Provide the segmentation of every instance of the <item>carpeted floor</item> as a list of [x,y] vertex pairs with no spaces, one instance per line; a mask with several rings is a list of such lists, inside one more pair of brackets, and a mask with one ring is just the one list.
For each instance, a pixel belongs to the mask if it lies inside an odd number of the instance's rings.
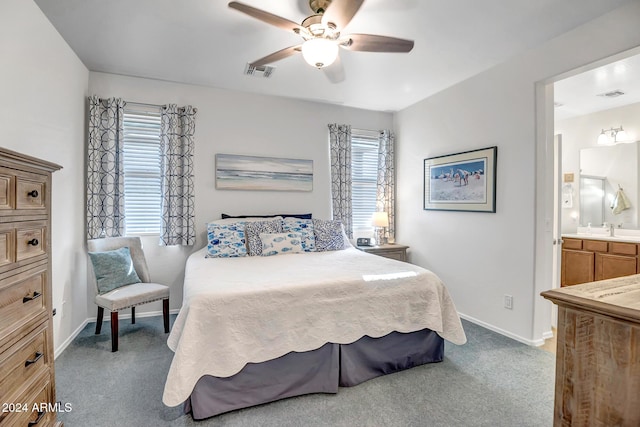
[[351,388],[341,388],[336,395],[317,394],[297,397],[228,413],[197,422],[182,413],[182,407],[168,408],[161,401],[166,374],[171,363],[172,353],[167,346],[161,318],[139,318],[134,326],[124,319],[120,323],[120,352],[110,353],[109,323],[104,324],[102,335],[94,335],[95,324],[90,323],[56,361],[57,401],[71,404],[71,412],[58,414],[65,427],[86,426],[134,426],[138,427],[173,426],[379,426],[479,426],[496,427],[551,426],[553,416],[554,354],[527,346],[468,322],[463,322],[469,342],[461,347],[446,342],[444,361],[377,378]]

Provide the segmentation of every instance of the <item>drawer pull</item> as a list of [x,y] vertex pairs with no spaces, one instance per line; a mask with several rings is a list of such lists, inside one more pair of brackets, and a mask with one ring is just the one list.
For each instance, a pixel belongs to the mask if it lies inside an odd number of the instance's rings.
[[33,359],[27,359],[25,362],[25,367],[35,363],[43,357],[43,353],[41,352],[36,352],[35,354],[35,358]]
[[23,298],[23,304],[36,299],[42,296],[42,294],[36,291],[34,291],[33,296],[29,297],[30,296],[24,297]]
[[33,246],[37,246],[39,243],[38,239],[34,239],[36,238],[32,239],[28,241],[27,240],[27,244]]
[[37,190],[33,190],[27,193],[27,195],[31,197],[36,198],[40,195],[39,194]]
[[38,415],[37,419],[33,420],[34,421],[29,421],[28,426],[33,426],[38,424],[41,420],[45,414],[45,411],[38,411]]

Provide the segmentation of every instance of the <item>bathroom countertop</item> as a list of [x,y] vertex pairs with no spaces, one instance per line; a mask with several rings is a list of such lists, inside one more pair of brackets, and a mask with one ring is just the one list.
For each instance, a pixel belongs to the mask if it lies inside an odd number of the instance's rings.
[[640,236],[621,235],[615,236],[610,236],[607,234],[591,233],[593,234],[585,233],[577,233],[573,234],[569,233],[563,233],[561,237],[571,238],[597,240],[612,241],[619,242],[636,243],[640,243]]

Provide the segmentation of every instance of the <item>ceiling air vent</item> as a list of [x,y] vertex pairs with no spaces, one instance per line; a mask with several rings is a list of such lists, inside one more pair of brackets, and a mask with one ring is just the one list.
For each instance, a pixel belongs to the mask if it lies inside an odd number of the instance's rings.
[[624,95],[625,93],[620,90],[614,90],[612,91],[603,93],[596,95],[599,96],[604,97],[613,98]]
[[276,68],[269,66],[254,66],[248,63],[247,63],[243,74],[255,77],[259,77],[268,78],[272,75]]

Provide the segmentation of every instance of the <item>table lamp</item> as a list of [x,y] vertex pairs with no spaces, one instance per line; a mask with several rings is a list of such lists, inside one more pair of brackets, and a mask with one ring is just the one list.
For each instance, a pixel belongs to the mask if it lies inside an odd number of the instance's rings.
[[374,212],[372,222],[374,227],[376,227],[376,240],[378,245],[387,244],[386,229],[389,225],[389,217],[387,212]]

